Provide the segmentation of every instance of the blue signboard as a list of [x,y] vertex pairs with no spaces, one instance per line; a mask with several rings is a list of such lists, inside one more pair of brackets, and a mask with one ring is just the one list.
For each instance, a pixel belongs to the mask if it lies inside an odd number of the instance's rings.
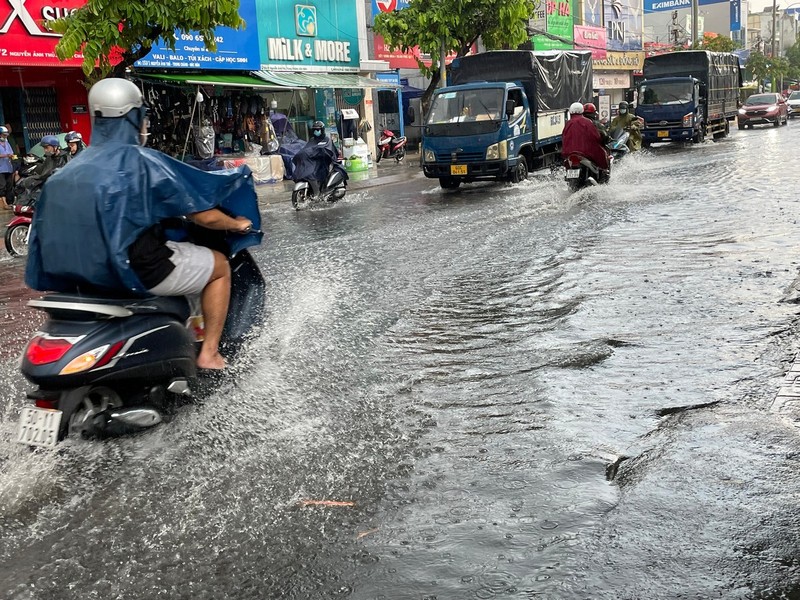
[[260,68],[268,70],[301,71],[330,71],[357,72],[359,67],[359,49],[356,0],[314,0],[313,4],[308,0],[256,0],[256,4],[259,27],[259,38]]
[[730,31],[732,32],[741,30],[741,0],[730,0]]
[[372,0],[372,11],[373,17],[382,12],[394,12],[392,11],[408,8],[411,0]]
[[196,32],[183,33],[176,31],[175,50],[171,50],[162,40],[155,44],[148,55],[134,64],[138,67],[208,69],[258,70],[260,65],[259,58],[258,35],[255,0],[240,0],[239,14],[246,23],[246,29],[240,30],[224,27],[217,28],[215,32],[217,52],[211,52],[205,48],[202,36]]

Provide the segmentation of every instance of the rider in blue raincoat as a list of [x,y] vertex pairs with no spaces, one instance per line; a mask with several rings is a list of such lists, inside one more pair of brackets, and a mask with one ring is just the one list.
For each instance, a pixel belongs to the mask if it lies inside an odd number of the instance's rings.
[[147,110],[140,90],[131,81],[111,78],[99,81],[89,92],[89,108],[94,119],[92,144],[47,181],[38,202],[29,243],[29,255],[25,277],[27,285],[38,290],[117,295],[187,295],[200,294],[205,322],[205,339],[198,358],[198,367],[219,369],[225,366],[217,348],[227,314],[230,291],[230,272],[225,255],[187,242],[166,239],[162,221],[182,216],[205,228],[236,232],[231,244],[231,252],[260,242],[260,222],[252,177],[248,167],[236,171],[204,172],[141,145],[147,137]]

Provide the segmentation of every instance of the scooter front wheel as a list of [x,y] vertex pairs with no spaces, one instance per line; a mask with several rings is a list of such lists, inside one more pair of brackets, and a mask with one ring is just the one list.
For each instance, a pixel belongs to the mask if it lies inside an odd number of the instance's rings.
[[26,256],[28,253],[28,237],[30,228],[30,224],[25,223],[21,223],[8,228],[5,235],[5,243],[7,251],[13,256],[17,257]]
[[308,200],[309,192],[309,188],[307,187],[297,190],[293,190],[291,199],[292,205],[295,210],[299,210],[299,204],[306,202]]

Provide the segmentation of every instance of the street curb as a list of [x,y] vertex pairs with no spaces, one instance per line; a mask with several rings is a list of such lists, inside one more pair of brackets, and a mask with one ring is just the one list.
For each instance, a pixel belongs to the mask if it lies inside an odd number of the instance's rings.
[[[413,160],[409,164],[384,167],[387,171],[391,168],[391,172],[380,174],[360,180],[350,180],[347,187],[350,192],[368,189],[379,186],[403,183],[424,177],[424,173],[418,165],[418,160]],[[273,184],[263,184],[256,187],[257,196],[260,203],[271,204],[290,201],[293,184],[292,180],[284,180]]]

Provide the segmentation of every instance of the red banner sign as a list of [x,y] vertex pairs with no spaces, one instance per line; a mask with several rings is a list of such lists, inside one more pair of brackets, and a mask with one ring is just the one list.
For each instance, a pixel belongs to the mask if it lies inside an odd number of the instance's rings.
[[606,28],[598,27],[581,26],[575,25],[573,29],[574,37],[574,45],[577,50],[584,50],[591,49],[592,53],[592,58],[596,60],[603,60],[607,58],[606,41]]
[[72,58],[62,62],[56,57],[54,49],[61,35],[48,30],[42,25],[45,20],[60,18],[69,14],[84,4],[86,0],[0,0],[0,66],[80,66],[83,58],[79,53]]

